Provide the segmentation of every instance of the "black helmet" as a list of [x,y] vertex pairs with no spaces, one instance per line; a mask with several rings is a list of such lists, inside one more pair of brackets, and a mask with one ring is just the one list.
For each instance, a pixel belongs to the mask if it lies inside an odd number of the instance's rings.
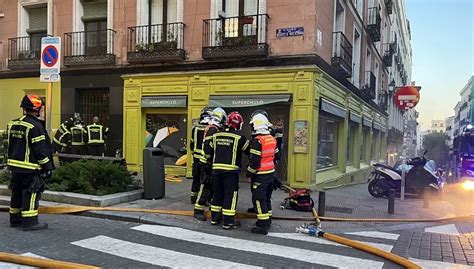
[[259,109],[256,110],[252,113],[250,118],[252,119],[255,115],[261,114],[268,118],[268,114],[265,110]]
[[39,112],[40,111],[42,106],[43,106],[43,102],[41,98],[36,95],[32,94],[28,95],[26,95],[24,96],[20,105],[20,107],[24,108],[25,109],[31,111]]

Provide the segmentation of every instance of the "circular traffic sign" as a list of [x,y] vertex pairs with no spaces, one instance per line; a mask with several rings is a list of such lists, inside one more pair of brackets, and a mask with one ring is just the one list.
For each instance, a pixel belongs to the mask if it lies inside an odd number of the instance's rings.
[[45,66],[49,67],[53,67],[58,61],[58,55],[59,55],[58,51],[55,46],[50,45],[45,47],[42,53],[42,60]]
[[396,91],[394,99],[395,105],[400,109],[404,110],[412,108],[416,106],[420,99],[420,95],[419,91],[416,87],[410,86],[403,86],[405,87],[401,87]]

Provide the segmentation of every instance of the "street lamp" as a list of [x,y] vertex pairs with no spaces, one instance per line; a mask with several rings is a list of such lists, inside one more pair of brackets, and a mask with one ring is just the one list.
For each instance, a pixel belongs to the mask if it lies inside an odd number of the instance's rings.
[[388,86],[389,88],[389,94],[391,97],[394,93],[395,89],[395,82],[393,78],[392,80]]

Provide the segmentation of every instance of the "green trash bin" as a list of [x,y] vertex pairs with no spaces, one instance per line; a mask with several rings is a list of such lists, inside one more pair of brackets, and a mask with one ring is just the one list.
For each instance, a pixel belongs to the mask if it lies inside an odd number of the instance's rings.
[[159,148],[145,148],[143,152],[143,169],[144,199],[162,199],[165,195],[165,169],[163,155],[163,151]]

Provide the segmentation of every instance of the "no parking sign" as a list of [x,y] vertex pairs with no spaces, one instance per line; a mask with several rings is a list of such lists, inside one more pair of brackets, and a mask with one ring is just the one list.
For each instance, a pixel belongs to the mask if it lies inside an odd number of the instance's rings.
[[60,57],[61,41],[60,37],[43,37],[41,44],[41,55],[40,78],[40,82],[59,82],[60,78]]

